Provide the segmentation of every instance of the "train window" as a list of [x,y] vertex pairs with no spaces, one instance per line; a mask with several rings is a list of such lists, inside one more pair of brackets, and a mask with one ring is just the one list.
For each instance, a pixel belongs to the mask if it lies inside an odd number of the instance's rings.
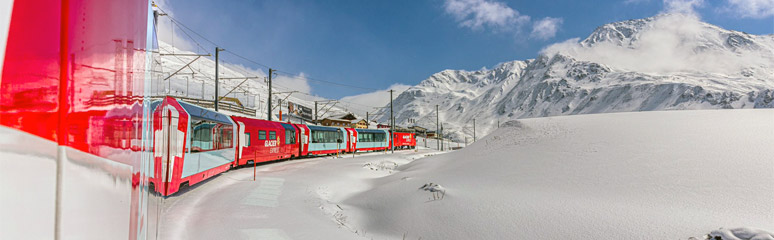
[[233,127],[229,124],[221,124],[219,123],[216,127],[215,132],[217,133],[216,144],[216,148],[219,149],[223,149],[232,148],[233,146]]
[[197,118],[192,118],[192,133],[190,134],[191,146],[191,152],[197,152],[221,149],[230,148],[233,146],[233,127],[229,124],[225,124]]
[[312,134],[312,142],[315,143],[336,143],[339,136],[338,132],[328,131],[313,131]]
[[259,140],[266,140],[266,131],[259,131],[259,135],[258,136]]
[[272,140],[276,140],[276,132],[274,131],[270,131],[269,134],[269,139]]
[[295,132],[295,131],[290,130],[286,130],[286,133],[285,144],[294,144],[296,143]]
[[246,141],[245,146],[251,146],[251,142],[250,133],[245,133],[246,137]]
[[384,142],[386,138],[386,134],[382,133],[359,133],[358,136],[358,141],[361,142]]

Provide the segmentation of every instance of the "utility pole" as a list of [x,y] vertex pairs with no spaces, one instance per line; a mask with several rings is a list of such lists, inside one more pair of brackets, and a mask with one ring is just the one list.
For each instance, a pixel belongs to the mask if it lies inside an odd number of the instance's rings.
[[278,99],[278,103],[279,115],[279,120],[280,122],[283,121],[282,112],[282,99]]
[[369,116],[369,112],[366,112],[366,119],[367,125],[371,126],[370,125]]
[[497,128],[500,128],[500,120],[498,120]]
[[441,122],[440,128],[440,132],[439,136],[441,136],[440,139],[440,148],[442,152],[444,148],[443,140],[444,142],[443,136],[442,138],[443,130],[443,125]]
[[272,121],[272,115],[271,117],[272,111],[272,81],[273,69],[269,68],[268,79],[268,102],[267,100],[268,108],[268,112],[267,119],[268,121]]
[[[224,50],[226,50],[221,48],[217,47],[216,46],[215,53],[215,94],[214,107],[216,112],[218,111],[219,95],[219,52]],[[202,98],[204,99],[204,95]]]
[[313,102],[315,103],[315,113],[314,118],[315,124],[317,124],[318,116],[318,103],[317,101]]
[[476,122],[474,117],[473,122],[473,142],[477,141],[476,140]]
[[389,90],[390,94],[390,131],[392,136],[390,138],[390,142],[391,140],[393,144],[391,144],[391,153],[394,153],[394,143],[395,143],[394,139],[393,139],[395,135],[394,132],[394,127],[393,108],[393,94],[394,90]]
[[439,140],[440,132],[439,124],[438,109],[438,105],[436,105],[436,132],[437,148],[440,152],[440,144]]

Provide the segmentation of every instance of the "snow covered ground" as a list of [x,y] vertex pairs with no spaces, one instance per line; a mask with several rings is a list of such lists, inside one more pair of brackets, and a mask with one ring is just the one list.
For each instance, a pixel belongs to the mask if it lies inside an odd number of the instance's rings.
[[341,154],[341,158],[324,157],[287,161],[262,165],[257,168],[257,180],[253,182],[253,168],[249,167],[233,170],[220,175],[183,193],[165,200],[161,239],[371,239],[346,218],[350,210],[339,203],[353,194],[373,188],[372,180],[394,173],[394,168],[426,155],[438,154],[435,150],[402,150],[392,154],[380,152],[359,154],[355,157]]
[[774,217],[774,110],[718,110],[618,113],[527,119],[509,122],[496,131],[464,149],[440,154],[429,149],[397,152],[393,154],[373,153],[353,157],[296,160],[258,166],[258,181],[253,182],[251,167],[230,171],[183,194],[166,200],[162,239],[550,239],[703,239],[708,233],[726,239],[773,239]]

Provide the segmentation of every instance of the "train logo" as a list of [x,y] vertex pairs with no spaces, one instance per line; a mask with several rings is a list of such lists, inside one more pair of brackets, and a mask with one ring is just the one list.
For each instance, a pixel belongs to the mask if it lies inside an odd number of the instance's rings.
[[273,147],[278,146],[278,141],[276,140],[266,140],[264,146],[267,147]]

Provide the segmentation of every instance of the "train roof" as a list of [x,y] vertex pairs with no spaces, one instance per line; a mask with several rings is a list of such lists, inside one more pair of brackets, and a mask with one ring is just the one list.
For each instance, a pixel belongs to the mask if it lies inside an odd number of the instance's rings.
[[285,123],[281,123],[282,127],[283,127],[288,130],[296,131],[296,128],[291,124]]
[[383,133],[387,132],[385,130],[369,129],[354,129],[359,133]]
[[284,123],[271,121],[260,119],[250,118],[248,117],[232,116],[233,120],[243,122],[246,126],[247,127],[253,127],[278,129],[283,128]]
[[183,101],[177,100],[178,103],[187,111],[190,116],[202,119],[218,122],[224,123],[233,124],[233,122],[227,115],[196,106],[192,104],[187,103]]
[[313,131],[337,131],[342,129],[335,127],[333,127],[319,126],[315,125],[307,125],[308,128]]

